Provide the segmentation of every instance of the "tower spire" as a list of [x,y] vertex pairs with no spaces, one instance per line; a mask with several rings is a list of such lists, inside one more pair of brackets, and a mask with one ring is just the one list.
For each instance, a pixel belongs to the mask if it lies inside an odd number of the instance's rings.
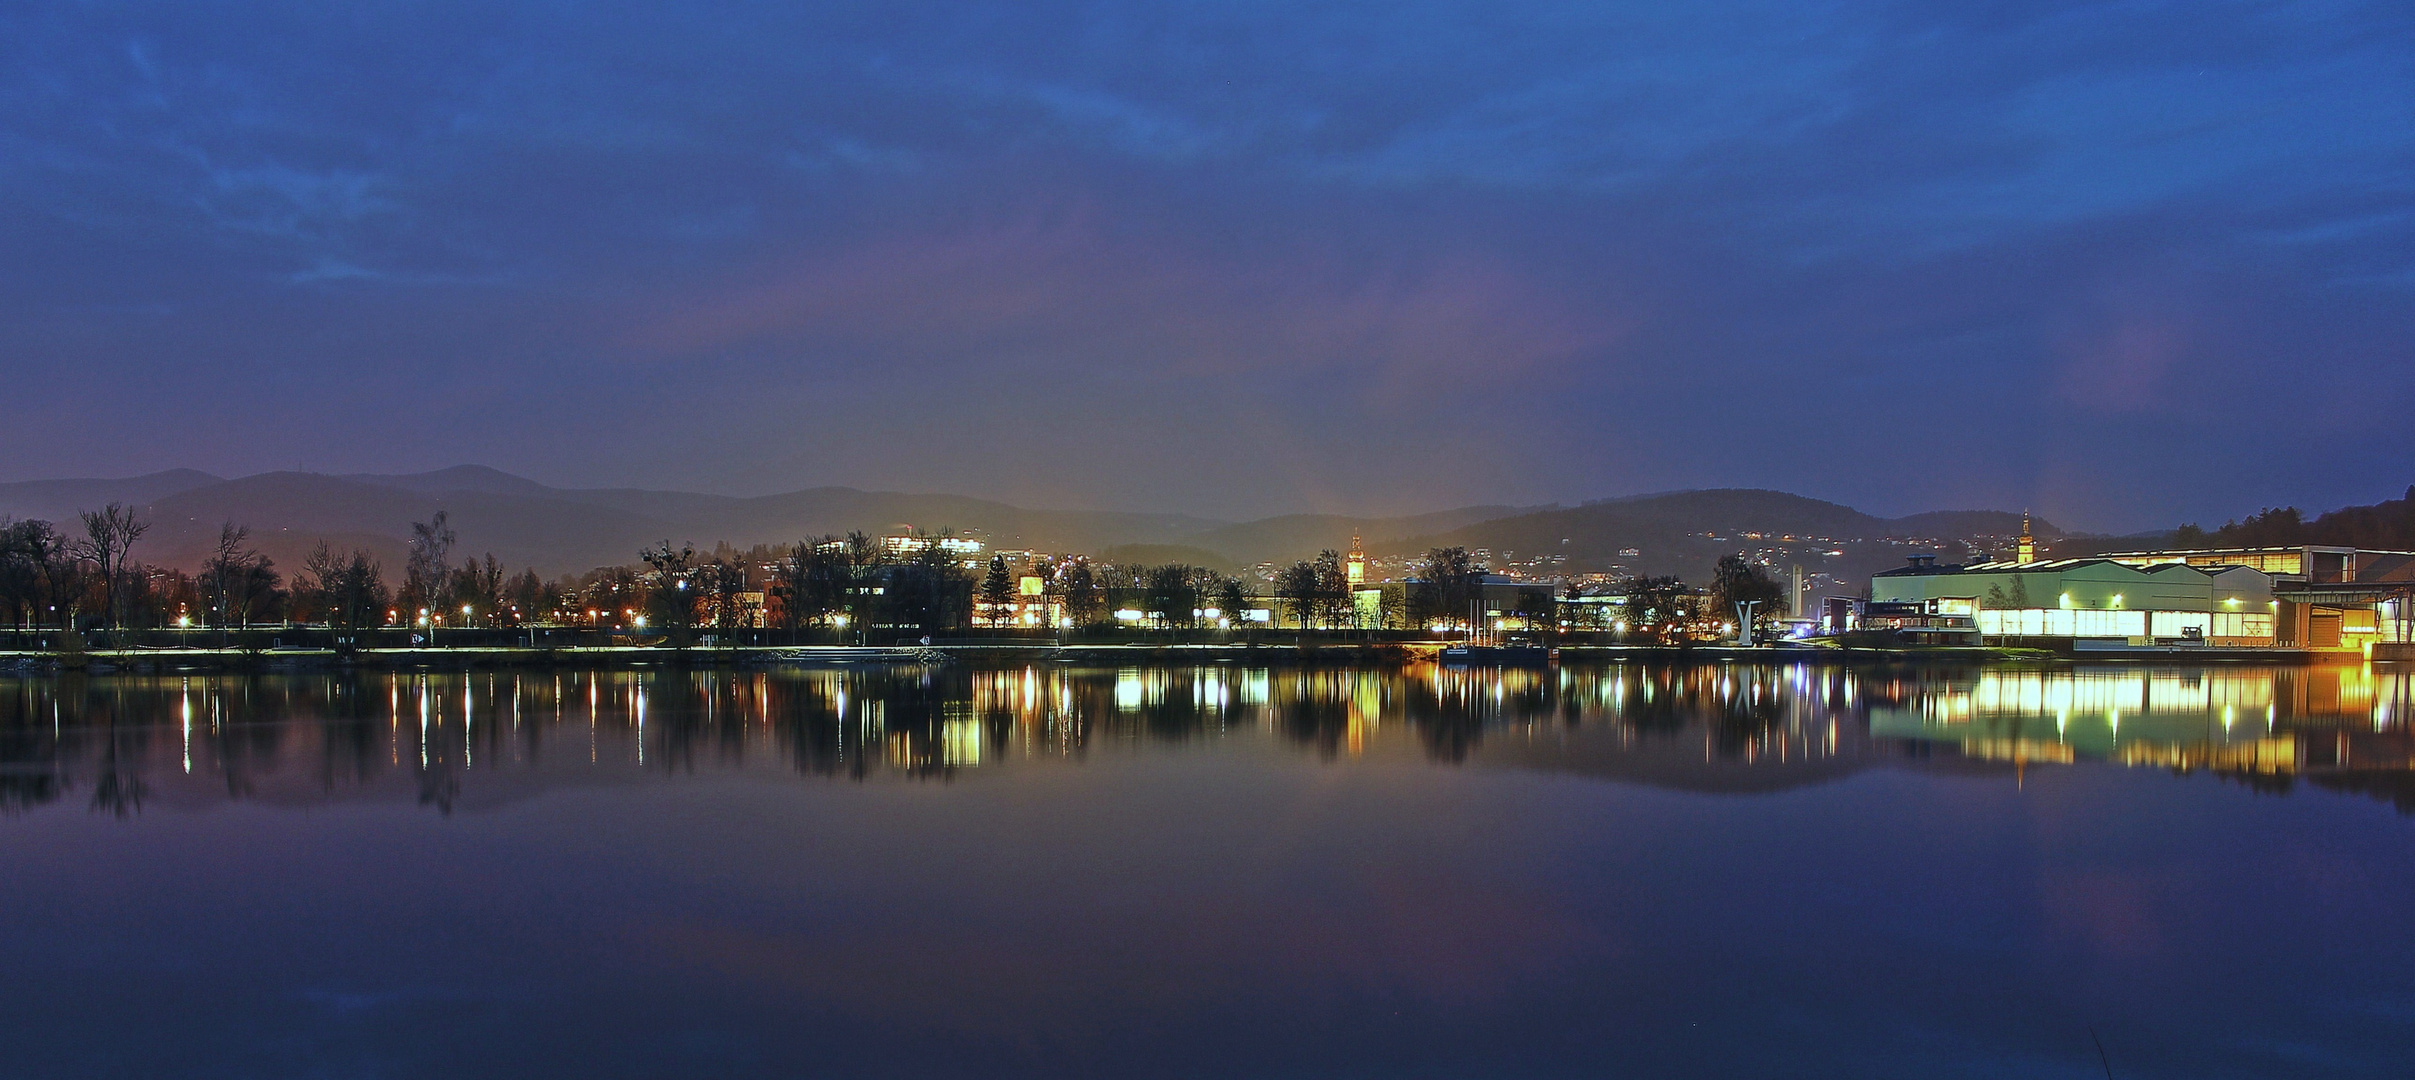
[[2030,513],[2026,508],[2023,513],[2021,532],[2018,539],[2016,553],[2018,562],[2025,563],[2035,561],[2036,547],[2032,534]]

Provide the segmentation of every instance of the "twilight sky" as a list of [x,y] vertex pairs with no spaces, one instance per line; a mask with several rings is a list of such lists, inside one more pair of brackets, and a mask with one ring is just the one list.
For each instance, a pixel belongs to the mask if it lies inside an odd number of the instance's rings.
[[2129,530],[2290,502],[2317,508],[2398,496],[2415,467],[2415,6],[2379,3],[1051,4],[18,3],[0,8],[0,480],[190,468],[408,471],[477,461],[553,483],[762,492],[826,484],[979,494],[1030,504],[1251,515],[1309,509],[1385,512],[1716,486],[1775,486],[1880,512],[2025,504],[2074,526]]

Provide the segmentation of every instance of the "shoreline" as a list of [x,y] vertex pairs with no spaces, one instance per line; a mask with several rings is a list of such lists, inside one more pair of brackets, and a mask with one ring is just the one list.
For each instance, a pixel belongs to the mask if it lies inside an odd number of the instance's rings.
[[[880,665],[1093,666],[1397,667],[1437,662],[1448,642],[1163,643],[1085,644],[983,642],[954,644],[942,641],[931,646],[600,645],[379,648],[371,649],[166,647],[69,651],[0,649],[0,674],[241,672],[245,671],[690,668],[826,668]],[[1966,646],[1914,647],[1565,645],[1552,664],[1657,663],[1716,663],[1949,666],[2023,664],[2054,667],[2105,664],[2309,666],[2374,662],[2356,652],[2269,648],[2141,647],[2116,650],[2048,650]],[[1475,663],[1470,669],[1547,666]]]

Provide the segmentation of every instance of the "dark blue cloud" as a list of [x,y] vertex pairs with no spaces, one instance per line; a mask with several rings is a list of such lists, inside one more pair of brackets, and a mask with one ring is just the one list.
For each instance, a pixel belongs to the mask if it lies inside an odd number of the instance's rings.
[[1781,486],[1886,511],[2021,503],[2098,527],[2137,527],[2291,500],[2320,506],[2396,494],[2415,473],[2407,345],[2415,336],[2415,18],[2402,4],[1046,5],[30,5],[0,12],[0,365],[16,392],[4,469],[12,478],[167,467],[392,469],[480,460],[557,481],[772,489],[828,482],[981,492],[1030,501],[1248,512],[1563,499],[1708,483]]

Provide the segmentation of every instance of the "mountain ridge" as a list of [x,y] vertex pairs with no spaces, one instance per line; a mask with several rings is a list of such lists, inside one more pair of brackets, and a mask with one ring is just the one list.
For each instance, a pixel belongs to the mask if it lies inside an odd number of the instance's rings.
[[[1438,545],[1479,547],[1502,558],[1562,555],[1550,568],[1570,572],[1677,573],[1696,578],[1722,553],[1759,548],[1764,557],[1842,578],[1894,564],[1907,544],[2002,534],[2018,528],[2019,515],[1998,511],[1936,511],[1888,520],[1824,500],[1763,489],[1700,489],[1542,506],[1476,505],[1401,516],[1290,514],[1239,522],[1163,513],[1033,509],[973,496],[873,491],[831,485],[753,497],[629,488],[558,488],[484,466],[465,465],[411,474],[268,472],[228,479],[185,469],[121,479],[73,479],[0,485],[0,517],[42,517],[71,525],[74,511],[112,501],[133,503],[154,525],[137,556],[154,564],[192,568],[205,557],[223,521],[249,525],[254,543],[289,572],[317,542],[365,549],[393,569],[405,558],[410,524],[444,510],[460,538],[455,557],[484,553],[550,576],[633,562],[640,547],[659,542],[750,547],[860,530],[877,534],[908,528],[970,532],[998,547],[1089,554],[1115,549],[1206,552],[1235,567],[1287,562],[1361,539],[1372,553],[1400,558]],[[2049,523],[2038,521],[2039,536],[2059,535]]]

